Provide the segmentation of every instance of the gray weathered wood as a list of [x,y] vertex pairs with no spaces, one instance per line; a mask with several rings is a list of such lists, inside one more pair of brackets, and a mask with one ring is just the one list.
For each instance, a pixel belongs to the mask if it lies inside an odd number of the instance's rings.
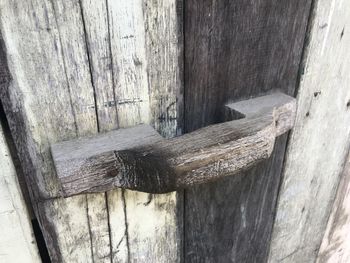
[[[185,19],[184,23],[185,49],[185,131],[189,132],[219,121],[221,114],[221,106],[231,100],[241,100],[245,98],[256,97],[270,89],[279,88],[286,94],[293,95],[296,84],[297,76],[311,1],[267,0],[254,1],[240,0],[231,1],[193,0],[185,2]],[[198,186],[185,191],[185,257],[187,262],[264,262],[267,257],[285,148],[286,136],[281,136],[276,141],[274,152],[269,160],[264,161],[246,173],[233,177],[229,177],[212,184]]]
[[228,107],[246,118],[238,120],[213,125],[179,137],[167,140],[163,139],[149,126],[144,125],[127,129],[122,129],[95,137],[68,141],[52,145],[51,149],[58,176],[61,183],[64,197],[87,192],[100,192],[112,189],[116,187],[141,191],[151,193],[161,193],[173,191],[189,187],[195,184],[211,182],[225,176],[234,174],[246,170],[260,161],[269,157],[272,151],[276,137],[286,132],[293,126],[296,107],[294,99],[281,93],[274,94],[236,103],[229,104]]
[[[172,194],[151,198],[146,194],[116,191],[95,195],[84,195],[66,199],[56,198],[61,194],[53,167],[49,147],[50,143],[120,127],[132,126],[141,123],[151,123],[156,126],[163,115],[159,131],[165,130],[169,137],[176,132],[178,122],[174,119],[181,116],[181,65],[182,42],[178,39],[182,30],[179,21],[177,1],[167,1],[165,5],[154,1],[93,1],[39,1],[35,0],[13,1],[0,1],[1,18],[1,32],[4,37],[4,44],[0,53],[4,59],[1,63],[1,75],[5,70],[9,79],[1,85],[1,96],[32,196],[33,203],[53,262],[128,262],[144,260],[152,261],[166,259],[176,261],[179,257],[179,234],[176,218],[177,208],[177,194]],[[145,46],[150,41],[159,54],[155,57]],[[157,30],[164,33],[157,38],[152,37]],[[148,223],[139,223],[146,213]],[[170,115],[163,112],[168,108],[172,109]],[[157,81],[163,85],[156,86]]]
[[350,140],[350,91],[349,87],[350,79],[350,35],[347,31],[350,26],[350,6],[348,2],[339,0],[317,0],[315,4],[309,36],[309,43],[305,52],[304,60],[297,99],[298,107],[295,127],[292,131],[289,142],[285,163],[283,179],[280,192],[269,259],[270,262],[314,262],[316,258],[327,223],[335,195],[347,156]]
[[[74,114],[74,118],[78,136],[97,133],[101,129],[106,129],[111,126],[114,128],[116,120],[109,120],[115,118],[113,114],[116,109],[111,108],[107,108],[101,105],[101,100],[110,97],[109,90],[104,88],[103,81],[105,86],[109,86],[108,77],[109,71],[103,68],[103,63],[95,65],[101,61],[94,58],[103,56],[104,51],[98,40],[105,38],[105,32],[99,29],[100,37],[92,36],[92,30],[89,26],[89,11],[95,10],[95,16],[100,17],[98,2],[93,9],[88,5],[83,5],[83,1],[75,0],[73,1],[54,1],[53,4],[54,13],[58,28],[60,41],[62,45],[62,52],[70,94],[71,104]],[[91,260],[94,262],[110,262],[111,253],[110,246],[108,210],[104,194],[87,196],[67,202],[62,201],[48,202],[47,206],[44,211],[49,212],[48,207],[51,205],[58,210],[63,209],[56,216],[52,216],[57,222],[55,227],[58,231],[63,227],[67,232],[71,228],[71,224],[79,226],[74,232],[70,230],[74,234],[68,238],[63,235],[59,239],[64,238],[73,242],[78,238],[85,223],[89,226],[84,230],[83,240],[85,240],[84,249],[89,249],[91,253]],[[60,222],[59,218],[73,211],[76,204],[80,204],[80,210],[76,214],[76,218],[71,219],[67,222]],[[79,260],[80,254],[77,252],[74,258],[64,260]],[[63,250],[69,251],[61,240]],[[95,29],[100,27],[96,20]],[[79,222],[74,221],[81,217]],[[72,45],[72,42],[77,44]]]
[[[91,253],[89,231],[87,227],[85,197],[79,197],[72,199],[40,202],[41,198],[56,197],[60,186],[56,182],[48,145],[50,142],[74,137],[77,133],[74,111],[70,101],[80,101],[81,109],[75,108],[80,115],[86,110],[89,121],[79,121],[80,124],[86,122],[87,126],[91,125],[91,113],[85,102],[91,102],[91,98],[85,97],[86,93],[79,94],[79,99],[71,96],[67,76],[71,74],[70,80],[72,85],[79,77],[88,76],[85,72],[65,73],[65,63],[62,55],[64,43],[60,41],[54,8],[50,1],[1,1],[1,33],[4,39],[1,52],[4,56],[0,63],[6,68],[10,81],[1,87],[1,98],[25,175],[31,196],[34,209],[41,226],[49,252],[53,262],[74,261],[81,257],[86,258],[86,263],[91,259]],[[82,27],[74,27],[71,40],[73,44],[82,35],[77,32]],[[75,213],[74,219],[68,216],[73,209]],[[71,251],[69,247],[74,244],[75,250]],[[71,210],[67,209],[66,204],[71,204]],[[67,52],[75,52],[71,47]],[[59,235],[66,231],[67,235]],[[76,67],[70,70],[75,71]]]
[[31,223],[27,210],[25,202],[22,195],[16,172],[3,131],[2,124],[0,123],[0,196],[0,225],[2,229],[0,237],[0,262],[37,263],[41,262]]
[[95,94],[95,105],[91,105],[96,111],[99,131],[107,131],[113,129],[118,128],[117,103],[113,80],[113,68],[111,51],[110,46],[110,37],[109,18],[107,11],[106,1],[81,0],[81,9],[82,23],[85,33],[85,37],[87,48],[87,53],[89,61],[89,65],[91,74],[91,79]]
[[350,192],[350,155],[348,157],[337,192],[336,198],[333,204],[332,211],[329,218],[327,226],[318,254],[316,262],[320,263],[327,262],[334,262],[345,263],[350,262]]
[[[107,0],[107,7],[109,22],[113,74],[115,94],[118,102],[118,121],[119,127],[124,128],[144,123],[154,125],[160,133],[169,137],[173,137],[177,131],[181,132],[182,122],[182,84],[181,80],[183,59],[181,36],[182,32],[181,1],[177,0],[164,1],[158,0],[151,1],[143,0],[119,1]],[[180,260],[181,236],[181,211],[182,203],[177,200],[182,197],[180,193],[176,193],[154,196],[144,193],[117,190],[107,193],[113,256],[115,262],[123,261],[138,262],[146,261],[153,262],[176,262]],[[120,249],[126,247],[126,252]]]

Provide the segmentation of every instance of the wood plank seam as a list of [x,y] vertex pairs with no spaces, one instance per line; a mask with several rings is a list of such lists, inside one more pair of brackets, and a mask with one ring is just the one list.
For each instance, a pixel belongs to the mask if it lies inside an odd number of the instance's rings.
[[[106,223],[104,207],[100,195],[90,195],[65,199],[56,198],[58,194],[47,149],[48,144],[62,138],[72,138],[84,134],[96,133],[96,100],[99,109],[120,107],[117,118],[104,118],[103,111],[98,113],[99,130],[115,129],[118,125],[107,120],[118,120],[119,126],[130,126],[141,122],[149,123],[148,112],[155,109],[161,109],[158,113],[175,101],[176,105],[170,109],[173,115],[163,115],[168,121],[163,121],[161,129],[165,129],[170,137],[175,129],[173,117],[178,116],[176,107],[181,108],[181,98],[177,99],[178,84],[179,66],[177,35],[171,34],[178,31],[175,15],[175,1],[157,2],[149,2],[149,7],[144,9],[144,1],[114,1],[98,2],[86,0],[80,1],[83,5],[79,7],[79,0],[69,1],[10,1],[4,0],[1,10],[2,14],[1,23],[6,33],[6,44],[10,46],[9,54],[11,69],[15,82],[0,95],[7,100],[6,110],[11,122],[12,130],[16,130],[17,126],[23,129],[15,132],[17,149],[18,147],[27,172],[33,177],[39,198],[35,204],[50,252],[53,262],[75,262],[82,258],[88,262],[106,261],[107,237],[112,236],[113,262],[125,262],[135,260],[177,260],[179,241],[177,237],[178,224],[175,220],[176,194],[166,195],[153,198],[146,208],[148,196],[126,191],[123,194],[128,223],[120,224],[124,219],[119,216],[123,210],[120,206],[122,198],[119,191],[108,192],[109,216],[114,219],[110,221],[109,234],[105,236],[105,227],[101,227],[96,220],[99,215]],[[103,80],[96,78],[98,72],[108,72],[107,64],[98,64],[98,58],[104,58],[103,47],[108,46],[111,53],[113,85],[108,85],[98,87],[97,82],[104,84],[108,83],[108,76]],[[143,83],[146,65],[155,69],[147,72],[150,76],[148,85],[134,85],[133,80],[114,89],[114,85],[123,81],[124,77],[141,74]],[[122,49],[127,40],[121,38],[130,21],[136,25],[135,34],[137,46],[127,45],[124,53]],[[108,13],[108,45],[104,41],[104,15],[100,16],[101,6],[105,6]],[[118,243],[121,230],[123,234],[127,224],[130,244]],[[131,63],[126,72],[116,72],[124,58]],[[156,88],[161,97],[156,97],[149,106],[149,93],[155,93]],[[145,53],[145,39],[155,40]],[[147,214],[148,224],[140,224],[138,219]],[[85,33],[82,27],[82,8],[85,15]],[[86,54],[87,48],[92,50],[89,63]],[[93,44],[86,46],[86,33],[89,41],[96,40]],[[159,247],[156,240],[164,240],[164,246]],[[153,46],[159,51],[158,56],[153,56]],[[145,27],[152,25],[151,32],[145,32]],[[141,52],[140,56],[132,57],[135,52]],[[91,85],[94,81],[96,96]],[[96,28],[102,29],[98,33],[94,35]],[[91,80],[91,69],[95,76]],[[165,243],[164,232],[168,233]],[[152,34],[158,38],[151,39]],[[162,33],[161,37],[154,32]],[[99,92],[103,89],[107,94]],[[171,28],[177,30],[164,30]]]
[[[343,162],[347,155],[349,143],[349,128],[350,122],[348,110],[348,104],[350,95],[348,86],[349,80],[349,35],[344,34],[344,29],[349,26],[349,6],[343,1],[329,1],[319,0],[313,2],[313,9],[311,15],[308,35],[305,45],[303,61],[301,65],[299,87],[297,99],[299,104],[296,121],[296,125],[291,134],[289,141],[284,169],[284,176],[280,191],[270,250],[269,262],[309,262],[317,259],[322,261],[322,251],[318,251],[320,246],[331,207],[342,172],[344,166]],[[325,249],[325,245],[321,250]]]
[[[85,19],[84,14],[83,4],[82,0],[79,0],[80,12],[81,12],[82,22],[84,33],[87,57],[88,57],[88,62],[91,81],[91,84],[93,88],[94,94],[95,109],[97,129],[98,134],[101,130],[101,126],[99,118],[99,106],[97,100],[96,90],[94,77],[93,72],[93,67],[91,59],[89,42],[87,38],[88,38]],[[107,225],[108,229],[109,249],[109,254],[110,262],[113,263],[113,258],[112,239],[111,232],[110,217],[109,210],[107,193],[103,193],[104,197],[106,213],[107,213]],[[88,225],[90,237],[92,258],[94,258],[93,243],[91,228],[90,224],[88,207],[89,207],[88,199],[86,196],[87,209],[86,214],[87,212]],[[115,102],[114,84],[112,82],[114,100]],[[107,13],[107,23],[109,26],[109,18]],[[116,112],[117,113],[117,107],[115,103],[114,107]],[[108,7],[106,4],[106,10],[108,14]],[[108,35],[110,40],[109,30],[108,27]],[[115,115],[117,119],[118,114]],[[116,124],[118,121],[116,118]],[[113,75],[113,68],[112,73]],[[112,62],[112,57],[111,60]]]
[[[310,0],[282,1],[247,1],[243,0],[227,1],[213,1],[192,0],[184,2],[186,15],[184,24],[186,52],[185,61],[185,81],[186,131],[189,132],[204,126],[217,122],[221,115],[220,106],[230,100],[238,100],[252,97],[278,87],[284,92],[290,95],[294,94],[294,90],[309,11]],[[185,219],[186,230],[185,235],[185,258],[190,262],[266,262],[268,253],[278,186],[281,178],[281,170],[287,135],[277,138],[273,156],[249,171],[235,177],[228,177],[212,184],[200,185],[186,190]]]

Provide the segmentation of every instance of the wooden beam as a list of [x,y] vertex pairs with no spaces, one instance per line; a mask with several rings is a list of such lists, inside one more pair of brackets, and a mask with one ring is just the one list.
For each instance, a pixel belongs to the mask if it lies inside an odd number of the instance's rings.
[[167,140],[163,139],[151,126],[143,125],[132,128],[118,130],[94,137],[68,141],[52,145],[51,150],[64,197],[89,192],[100,192],[112,189],[117,187],[151,193],[164,193],[186,188],[192,185],[210,182],[225,176],[235,174],[251,167],[260,161],[267,158],[271,155],[276,137],[292,128],[294,121],[296,108],[295,99],[281,93],[275,93],[270,95],[226,105],[232,110],[236,111],[245,118],[209,126],[179,137]]

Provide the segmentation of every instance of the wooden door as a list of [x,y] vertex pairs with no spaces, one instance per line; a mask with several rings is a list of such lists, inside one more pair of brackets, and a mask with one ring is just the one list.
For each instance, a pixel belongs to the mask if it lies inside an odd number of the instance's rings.
[[[248,1],[244,0],[232,1],[191,0],[185,2],[185,73],[185,132],[190,131],[217,121],[220,116],[222,105],[227,102],[256,96],[273,89],[279,89],[292,96],[296,91],[298,71],[301,58],[311,1]],[[227,178],[216,183],[195,187],[185,192],[185,235],[185,258],[192,262],[265,262],[268,256],[276,203],[280,181],[287,136],[280,136],[276,143],[272,157],[249,171],[235,178]]]
[[55,142],[143,123],[151,123],[163,136],[172,137],[218,121],[225,103],[259,95],[273,89],[279,89],[290,95],[294,95],[310,9],[311,1],[267,0],[256,1],[202,0],[142,0],[110,0],[104,1],[82,0],[1,0],[1,87],[0,94],[26,177],[36,215],[39,221],[53,262],[263,262],[267,260],[287,136],[279,138],[272,157],[244,174],[184,191],[162,195],[153,195],[129,191],[115,190],[105,193],[81,195],[65,199],[61,198],[49,148]]
[[151,123],[165,136],[170,137],[181,131],[182,105],[182,36],[181,25],[182,13],[176,1],[148,1],[134,0],[128,1],[52,0],[1,0],[1,56],[2,60],[1,75],[1,97],[27,180],[36,214],[39,221],[53,262],[175,262],[180,260],[180,250],[181,223],[176,222],[183,216],[176,217],[177,213],[181,213],[181,193],[155,195],[117,190],[99,194],[81,195],[66,199],[60,198],[60,191],[50,153],[50,145],[55,142],[142,123]]

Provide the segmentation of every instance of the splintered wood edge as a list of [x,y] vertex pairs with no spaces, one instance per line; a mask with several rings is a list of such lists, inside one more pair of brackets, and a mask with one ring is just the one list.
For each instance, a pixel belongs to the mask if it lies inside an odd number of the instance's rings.
[[66,197],[82,193],[102,192],[116,188],[122,188],[151,193],[165,193],[188,187],[192,185],[210,182],[222,177],[238,173],[251,167],[260,161],[269,157],[273,149],[275,137],[286,132],[291,129],[294,123],[296,108],[295,99],[281,93],[274,93],[269,95],[225,105],[230,109],[237,112],[246,118],[226,122],[209,126],[173,139],[165,140],[150,125],[141,125],[130,128],[113,131],[93,137],[80,139],[56,144],[51,147],[52,154],[58,177],[61,183],[62,195]]

